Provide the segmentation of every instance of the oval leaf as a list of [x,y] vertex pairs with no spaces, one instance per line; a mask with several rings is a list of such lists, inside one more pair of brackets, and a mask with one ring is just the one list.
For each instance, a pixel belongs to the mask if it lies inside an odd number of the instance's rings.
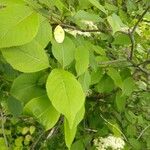
[[45,94],[45,90],[41,87],[38,84],[39,79],[44,75],[41,73],[34,73],[32,74],[22,74],[14,80],[13,85],[12,85],[10,93],[16,98],[24,103],[26,103],[30,100],[34,98],[38,97]]
[[60,115],[52,105],[49,100],[47,96],[43,96],[41,97],[35,98],[30,101],[25,105],[24,109],[24,113],[35,117],[39,123],[41,123],[45,128],[47,130],[51,129],[56,123],[58,120],[60,116]]
[[21,72],[30,73],[39,71],[45,69],[49,67],[49,63],[48,58],[44,50],[40,47],[38,43],[34,42],[31,43],[27,45],[16,47],[9,48],[5,49],[2,50],[2,53],[7,62],[15,69],[21,71]]
[[48,96],[50,99],[53,105],[56,109],[56,110],[64,115],[67,119],[69,123],[70,128],[72,128],[73,127],[75,118],[77,114],[83,105],[84,105],[85,97],[84,93],[80,84],[71,73],[68,72],[61,69],[54,69],[50,74],[47,81],[46,87]]
[[116,85],[117,86],[121,88],[122,89],[123,84],[122,79],[119,73],[116,69],[112,68],[109,68],[107,73],[113,80]]
[[112,15],[107,17],[107,20],[111,27],[113,31],[113,34],[118,31],[121,31],[123,27],[126,27],[123,23],[119,16],[118,17],[115,13],[113,14]]
[[15,4],[17,5],[11,5],[6,7],[0,11],[0,20],[2,20],[0,23],[0,48],[16,46],[25,44],[31,41],[36,35],[38,31],[39,25],[39,18],[38,14],[34,12],[29,8],[27,6],[19,5]]
[[81,46],[77,48],[75,54],[76,66],[75,64],[76,71],[78,75],[78,76],[82,74],[87,70],[89,63],[89,53],[88,49],[84,46]]
[[131,77],[126,78],[123,82],[123,84],[122,93],[127,96],[130,96],[136,87],[136,85],[134,79]]
[[63,29],[59,24],[57,27],[56,25],[56,28],[54,30],[54,37],[57,43],[63,43],[65,37],[65,33]]
[[41,16],[40,23],[39,31],[38,32],[34,40],[35,40],[40,44],[42,48],[45,48],[52,39],[52,28],[48,20]]
[[4,57],[8,63],[10,63],[13,68],[22,72],[28,73],[35,72],[45,69],[49,67],[49,61],[46,53],[44,49],[47,45],[51,38],[51,27],[47,21],[45,20],[46,21],[42,21],[37,35],[31,42],[22,46],[8,48],[4,48],[1,50]]
[[52,43],[52,51],[54,56],[63,67],[63,68],[69,65],[74,59],[75,50],[75,46],[73,42],[70,38],[66,37],[63,43],[60,44],[54,41]]

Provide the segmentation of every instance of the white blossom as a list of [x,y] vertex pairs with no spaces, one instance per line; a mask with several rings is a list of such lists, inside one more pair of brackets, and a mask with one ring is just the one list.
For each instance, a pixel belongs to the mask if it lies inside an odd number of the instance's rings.
[[100,137],[96,139],[94,139],[94,145],[96,146],[97,150],[108,150],[106,149],[111,148],[113,150],[122,150],[124,148],[125,144],[124,140],[122,138],[113,136],[114,135],[109,135],[109,136],[105,138],[101,137]]
[[90,37],[92,35],[88,32],[83,32],[78,30],[66,29],[65,28],[65,32],[66,32],[74,36],[75,37],[78,35],[82,35],[88,37]]
[[[75,38],[77,35],[81,35],[86,37],[90,37],[92,32],[84,32],[74,29],[65,29],[66,32],[74,36]],[[81,22],[87,26],[88,26],[88,29],[93,30],[98,30],[98,28],[92,21],[82,20]],[[101,34],[98,32],[96,33],[94,34]]]

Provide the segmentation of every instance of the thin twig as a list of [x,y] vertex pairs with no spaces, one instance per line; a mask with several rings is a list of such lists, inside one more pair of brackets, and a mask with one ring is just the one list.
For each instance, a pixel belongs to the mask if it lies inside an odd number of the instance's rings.
[[133,56],[133,53],[135,48],[135,44],[134,33],[133,35],[132,31],[129,30],[129,32],[128,30],[129,34],[128,32],[131,43],[131,50],[129,55],[129,59],[132,60]]
[[97,133],[98,131],[94,129],[86,128],[84,129],[87,131]]
[[146,65],[150,64],[150,60],[146,60],[142,62],[136,65],[140,66],[142,65]]
[[134,67],[141,71],[142,72],[147,75],[150,75],[150,72],[144,68],[140,66],[143,64],[150,63],[150,60],[147,60],[141,63],[137,64],[131,60],[129,59],[117,59],[115,60],[105,61],[97,63],[100,65],[111,65],[119,63],[125,63],[126,62],[131,64],[132,65],[128,67]]
[[150,127],[150,123],[148,126],[144,128],[137,138],[137,140],[139,140],[147,129]]
[[54,133],[56,129],[56,127],[55,127],[51,129],[47,137],[47,139],[50,139]]
[[46,139],[48,139],[52,138],[53,135],[56,134],[60,126],[63,122],[63,118],[62,116],[59,120],[58,124],[57,125],[57,126],[50,130],[50,131]]
[[[63,23],[59,23],[63,28],[65,28],[78,31],[85,32],[110,32],[113,30],[109,29],[83,29],[73,25],[68,24],[61,22]],[[51,26],[58,25],[58,23],[57,23],[50,24],[53,25]]]
[[145,15],[148,11],[150,7],[149,5],[147,8],[142,14],[134,26],[131,32],[133,34],[138,26],[138,25],[142,20]]
[[132,29],[133,30],[129,30],[128,33],[130,38],[131,44],[131,49],[129,59],[132,60],[135,47],[135,43],[134,34],[136,30],[136,29],[141,21],[142,21],[144,16],[148,11],[150,7],[150,5],[142,14]]
[[5,133],[4,120],[5,122],[4,118],[3,113],[4,112],[0,111],[1,117],[1,126],[2,132],[4,139],[6,147],[9,148],[7,138]]
[[42,132],[38,137],[36,141],[32,144],[31,149],[31,150],[35,150],[35,148],[37,144],[42,137],[43,135],[44,137],[45,132]]
[[[57,17],[55,16],[41,13],[39,9],[36,8],[29,3],[27,4],[34,9],[36,11],[45,17],[49,20],[50,20],[50,24],[53,25],[58,25],[58,24],[65,28],[79,31],[84,32],[94,32],[92,33],[97,32],[110,32],[113,30],[109,29],[82,29],[76,26],[75,26],[65,23]],[[122,32],[121,30],[120,32]],[[53,22],[55,23],[52,23]]]
[[137,64],[135,63],[131,60],[128,61],[134,66],[132,67],[135,67],[142,72],[147,75],[150,75],[150,72],[147,70],[143,68]]
[[118,60],[113,60],[100,62],[97,64],[102,65],[109,65],[123,62],[127,62],[127,59],[116,59]]

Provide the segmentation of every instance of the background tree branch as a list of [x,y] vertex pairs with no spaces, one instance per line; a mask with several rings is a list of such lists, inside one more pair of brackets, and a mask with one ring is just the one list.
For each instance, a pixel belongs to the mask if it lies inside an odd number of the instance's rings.
[[147,8],[142,14],[139,18],[138,20],[132,29],[129,29],[128,33],[131,41],[131,49],[129,59],[132,60],[135,47],[135,43],[134,34],[136,30],[136,29],[141,21],[143,20],[143,18],[148,11],[150,7],[149,5]]

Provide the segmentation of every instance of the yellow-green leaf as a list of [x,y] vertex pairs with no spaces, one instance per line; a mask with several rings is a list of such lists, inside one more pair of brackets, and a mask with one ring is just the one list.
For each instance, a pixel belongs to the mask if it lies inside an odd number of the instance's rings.
[[67,119],[69,123],[70,128],[72,128],[75,122],[75,118],[77,114],[84,105],[85,97],[85,95],[82,89],[81,85],[72,74],[68,72],[61,69],[54,69],[50,74],[47,81],[46,88],[48,96],[53,105],[56,109],[56,110],[64,115]]

